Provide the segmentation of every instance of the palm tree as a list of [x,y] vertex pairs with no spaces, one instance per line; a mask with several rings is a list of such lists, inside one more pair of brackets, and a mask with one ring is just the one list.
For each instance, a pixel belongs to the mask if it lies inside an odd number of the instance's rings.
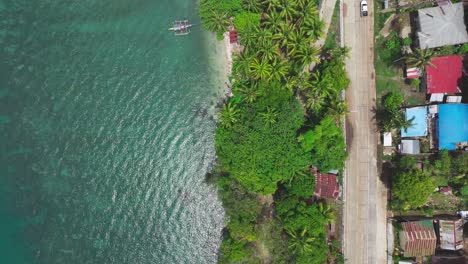
[[429,49],[417,49],[412,53],[408,54],[406,57],[406,62],[413,67],[417,67],[424,71],[427,65],[434,67],[436,67],[431,62],[432,59],[435,55],[434,51],[433,51]]
[[318,48],[312,45],[304,45],[300,47],[294,58],[299,61],[299,62],[302,67],[303,68],[308,66],[313,62],[319,63],[320,61],[318,57],[320,53],[320,48]]
[[325,23],[317,17],[314,18],[306,19],[303,27],[306,35],[310,38],[315,41],[324,36]]
[[233,64],[233,75],[242,78],[242,76],[248,77],[250,74],[250,63],[251,63],[253,59],[247,52],[244,52],[239,55],[234,57]]
[[259,31],[258,27],[249,27],[248,29],[243,32],[241,37],[239,39],[241,43],[245,46],[246,50],[250,49],[249,48],[249,47],[253,47],[258,40],[256,39],[257,35],[257,31]]
[[305,0],[299,0],[297,1],[298,5],[298,18],[296,21],[296,26],[302,26],[305,21],[311,18],[319,17],[318,16],[319,13],[314,2],[313,1]]
[[346,102],[342,100],[336,100],[329,106],[328,110],[328,114],[333,117],[337,119],[341,118],[342,116],[347,114],[348,113],[347,106]]
[[271,74],[269,80],[281,81],[281,80],[285,79],[289,69],[289,67],[285,60],[280,60],[280,61],[273,63],[272,66]]
[[227,128],[231,128],[235,122],[236,123],[238,121],[238,117],[240,113],[240,110],[236,108],[237,107],[230,102],[229,103],[224,105],[222,111],[221,111],[219,116],[220,120],[219,120],[222,127]]
[[386,126],[387,131],[389,131],[394,128],[397,129],[404,129],[406,132],[407,130],[407,129],[413,126],[413,122],[415,118],[415,117],[410,118],[412,119],[406,119],[406,115],[402,112],[399,109],[398,112],[391,113],[392,117],[392,120],[391,120],[389,125]]
[[298,85],[299,81],[298,82],[298,77],[295,75],[291,75],[293,76],[287,76],[285,79],[285,85],[284,85],[286,89],[292,92],[293,92]]
[[282,21],[283,21],[281,17],[277,12],[273,11],[271,12],[266,14],[265,17],[266,20],[263,23],[263,25],[270,30],[275,33],[276,33],[280,32],[281,28]]
[[311,76],[312,75],[308,72],[301,72],[298,78],[298,88],[302,91],[313,88],[312,83],[310,80]]
[[208,30],[216,32],[222,32],[226,31],[229,25],[230,21],[228,17],[227,13],[223,13],[217,10],[213,9],[212,10],[208,12],[208,14],[202,16],[203,26]]
[[260,113],[260,116],[264,122],[268,125],[271,125],[277,122],[278,115],[279,113],[273,108],[267,107],[267,111],[263,113]]
[[276,61],[280,55],[278,48],[278,45],[276,44],[270,39],[262,44],[260,44],[260,46],[258,50],[260,54],[260,57],[265,60],[265,59],[272,62]]
[[247,102],[248,103],[252,103],[256,101],[256,99],[262,94],[258,90],[255,84],[251,85],[244,85],[238,88],[238,90],[243,98],[243,100]]
[[312,77],[310,82],[311,84],[311,89],[315,91],[325,98],[331,98],[337,95],[334,87],[333,84],[333,80],[329,80],[334,77],[327,75],[323,75],[318,71],[311,73]]
[[268,41],[272,40],[272,35],[271,31],[264,29],[263,29],[256,27],[254,33],[255,31],[255,36],[254,38],[256,39],[255,44],[262,44]]
[[329,204],[325,205],[323,204],[325,203],[321,202],[319,204],[318,202],[318,207],[319,211],[325,218],[329,223],[334,221],[335,216]]
[[351,50],[348,46],[343,46],[345,47],[336,48],[331,51],[330,55],[334,58],[342,58],[349,57],[349,54]]
[[279,32],[273,35],[273,40],[277,41],[282,48],[285,49],[285,53],[288,53],[287,49],[287,45],[291,36],[294,32],[294,27],[290,24],[284,22],[279,24]]
[[306,228],[304,228],[298,235],[295,230],[288,230],[287,233],[289,234],[290,238],[289,237],[290,242],[289,246],[287,247],[297,254],[305,253],[309,253],[313,251],[312,242],[316,239],[309,235]]
[[271,65],[265,60],[260,60],[260,61],[256,58],[254,58],[250,64],[250,72],[254,79],[262,79],[267,80],[270,76],[272,69]]
[[256,0],[242,0],[242,2],[241,3],[243,8],[251,12],[255,13],[259,13],[263,10],[262,9],[260,1]]
[[324,98],[323,96],[318,93],[314,91],[312,91],[306,95],[307,99],[305,105],[312,113],[317,114],[323,107],[325,103]]
[[288,0],[280,0],[279,7],[281,11],[280,12],[280,16],[288,21],[288,22],[293,20],[293,19],[297,14],[297,5],[294,1]]
[[266,7],[267,11],[272,11],[276,10],[279,6],[280,5],[280,1],[278,0],[265,0],[264,3],[265,5],[266,3]]
[[288,52],[287,55],[290,56],[294,57],[300,48],[306,46],[311,45],[306,40],[302,31],[300,30],[296,30],[298,31],[294,31],[289,35],[289,39],[287,45]]

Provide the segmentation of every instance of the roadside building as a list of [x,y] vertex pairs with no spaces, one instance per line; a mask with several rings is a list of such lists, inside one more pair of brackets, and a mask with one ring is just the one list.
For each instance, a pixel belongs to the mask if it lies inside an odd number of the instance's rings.
[[339,185],[337,175],[330,173],[326,173],[324,174],[318,171],[316,167],[312,167],[312,171],[315,175],[315,186],[314,195],[318,197],[336,199],[340,196],[341,192],[341,186]]
[[432,220],[420,220],[422,221],[406,222],[401,224],[403,230],[399,232],[400,245],[404,252],[404,257],[419,257],[434,255],[436,247],[437,239],[434,229],[433,225]]
[[438,141],[438,146],[439,150],[443,149],[450,150],[463,149],[468,147],[468,104],[439,104],[438,107],[438,112],[436,120],[436,137]]
[[[463,75],[463,56],[443,56],[441,57],[437,57],[431,60],[431,64],[434,66],[429,65],[426,69],[426,76],[427,94],[430,95],[430,102],[443,102],[445,95],[454,94],[458,94],[462,92],[459,86],[460,81]],[[461,100],[461,96],[459,96],[450,100],[457,100],[459,97]]]
[[403,139],[401,142],[400,149],[400,153],[403,154],[409,154],[411,155],[420,154],[420,141],[416,139]]
[[451,250],[453,251],[463,249],[464,245],[463,236],[463,222],[462,218],[457,220],[438,220],[439,232],[440,248],[446,250]]
[[428,134],[428,125],[427,121],[428,113],[428,106],[419,106],[417,107],[405,108],[405,116],[406,120],[412,120],[412,124],[408,129],[402,128],[401,133],[401,138],[412,137],[426,137]]
[[447,4],[429,8],[419,9],[418,11],[417,26],[417,34],[419,46],[421,49],[441,47],[443,46],[461,44],[468,42],[468,35],[464,19],[464,10],[463,3],[451,3],[450,1],[446,1]]

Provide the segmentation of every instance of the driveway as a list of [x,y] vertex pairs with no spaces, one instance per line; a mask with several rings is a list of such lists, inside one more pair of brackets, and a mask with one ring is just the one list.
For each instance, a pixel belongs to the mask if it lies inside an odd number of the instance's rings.
[[386,190],[380,179],[377,167],[377,143],[378,135],[373,117],[373,110],[375,106],[376,91],[375,87],[373,59],[373,1],[368,1],[370,13],[368,17],[360,17],[360,10],[359,1],[353,0],[343,0],[343,9],[344,41],[345,45],[351,48],[350,57],[346,62],[346,66],[351,82],[350,86],[346,92],[346,98],[350,112],[346,121],[346,129],[349,158],[346,163],[346,174],[344,178],[344,227],[343,246],[346,263],[355,264],[375,264],[386,263],[387,259],[386,224]]

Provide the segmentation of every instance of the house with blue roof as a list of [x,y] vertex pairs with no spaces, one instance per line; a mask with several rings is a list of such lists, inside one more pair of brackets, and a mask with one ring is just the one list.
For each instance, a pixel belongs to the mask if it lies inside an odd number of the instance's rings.
[[405,114],[406,120],[411,120],[411,126],[406,129],[404,127],[401,131],[401,138],[416,137],[426,137],[428,134],[428,106],[419,106],[415,107],[405,108]]
[[439,104],[438,107],[438,116],[436,122],[436,130],[438,141],[438,146],[439,150],[443,149],[450,150],[454,150],[458,149],[462,145],[468,145],[468,104]]

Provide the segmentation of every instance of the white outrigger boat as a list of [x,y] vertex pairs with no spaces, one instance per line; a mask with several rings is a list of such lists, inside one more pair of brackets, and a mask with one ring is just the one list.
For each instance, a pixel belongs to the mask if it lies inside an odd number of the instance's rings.
[[191,31],[191,27],[195,24],[191,24],[189,21],[190,20],[176,20],[171,28],[167,29],[170,31],[173,31],[176,36],[179,35],[188,35]]

